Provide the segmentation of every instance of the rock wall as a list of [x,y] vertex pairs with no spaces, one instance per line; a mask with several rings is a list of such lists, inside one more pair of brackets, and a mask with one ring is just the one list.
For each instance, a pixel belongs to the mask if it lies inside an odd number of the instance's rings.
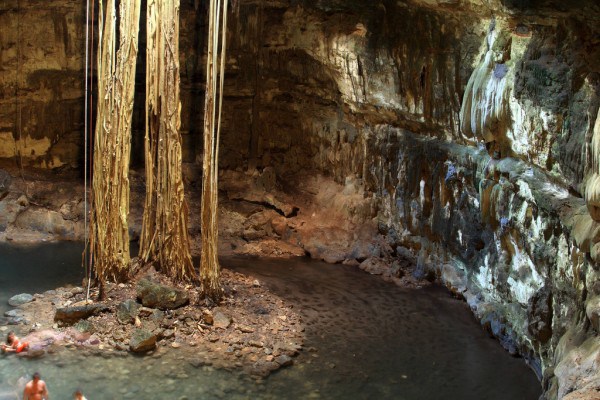
[[[66,0],[39,1],[31,0],[5,0],[0,5],[0,23],[2,27],[0,38],[0,159],[15,160],[25,166],[48,169],[82,168],[84,144],[84,119],[86,3]],[[182,92],[182,131],[184,139],[184,161],[194,161],[197,149],[202,149],[200,132],[202,124],[204,70],[202,58],[204,43],[204,1],[182,0],[181,50]],[[136,81],[136,101],[133,123],[132,143],[133,147],[132,162],[135,167],[143,165],[145,54],[145,21],[140,24],[140,48]],[[95,117],[95,85],[96,53],[95,48],[88,53],[91,79],[89,89],[94,96],[90,105],[92,121]],[[95,1],[96,8],[90,11],[90,19],[95,28],[88,39],[97,46],[98,33],[97,29],[98,5]]]
[[[565,6],[550,1],[520,2],[475,2],[419,1],[366,3],[355,1],[244,1],[239,2],[238,13],[231,18],[222,161],[223,167],[276,165],[281,172],[302,170],[307,162],[329,171],[332,163],[339,180],[362,167],[357,154],[360,126],[381,123],[401,127],[413,132],[465,144],[486,143],[502,156],[518,156],[546,169],[567,184],[581,183],[587,160],[580,144],[590,142],[591,126],[598,108],[597,33],[594,22],[598,12],[595,2],[581,0],[577,5]],[[0,158],[21,157],[26,165],[49,168],[81,165],[82,153],[84,63],[85,59],[85,6],[62,0],[48,2],[5,0],[0,9],[3,30],[0,42],[1,73],[0,78]],[[203,106],[205,2],[183,0],[181,13],[182,129],[186,162],[201,157],[201,119]],[[134,150],[143,148],[143,87],[145,67],[138,70],[138,88],[133,140]],[[133,164],[141,165],[141,151],[134,151]]]
[[[583,358],[587,367],[600,362],[598,332],[593,323],[600,291],[597,252],[599,226],[582,197],[594,168],[590,160],[599,103],[598,5],[583,1],[571,7],[551,2],[484,3],[434,2],[298,2],[242,6],[241,18],[260,34],[234,37],[242,48],[255,50],[256,85],[252,105],[252,132],[236,132],[250,148],[238,145],[240,162],[248,156],[248,168],[272,166],[280,178],[313,167],[334,177],[340,183],[357,180],[378,205],[377,220],[380,234],[385,237],[395,257],[414,257],[419,275],[437,277],[468,301],[475,314],[511,353],[524,355],[542,381],[547,398],[590,396],[600,388],[600,377],[595,370],[576,365]],[[247,65],[234,51],[231,64]]]
[[85,7],[78,2],[40,2],[32,0],[7,0],[0,4],[0,89],[0,159],[18,157],[24,164],[45,168],[56,168],[64,166],[77,166],[82,142],[84,106],[83,101],[83,88],[84,84],[83,69],[85,54]]

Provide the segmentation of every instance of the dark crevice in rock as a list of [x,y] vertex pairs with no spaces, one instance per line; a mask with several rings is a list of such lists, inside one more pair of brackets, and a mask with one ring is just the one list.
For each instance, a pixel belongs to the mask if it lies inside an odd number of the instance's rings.
[[258,201],[250,200],[243,198],[232,197],[231,200],[236,201],[241,201],[257,205],[262,206],[268,209],[273,210],[282,216],[288,218],[292,218],[298,215],[299,210],[300,211],[299,207],[293,206],[291,207],[291,211],[287,212],[287,213],[283,210],[268,202],[262,201]]

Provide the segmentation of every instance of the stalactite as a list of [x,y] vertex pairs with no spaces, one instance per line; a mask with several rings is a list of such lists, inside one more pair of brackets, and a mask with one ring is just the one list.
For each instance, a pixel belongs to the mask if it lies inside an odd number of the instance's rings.
[[503,143],[510,120],[510,114],[508,98],[510,93],[506,75],[507,71],[506,58],[512,44],[507,33],[499,31],[500,28],[490,29],[487,38],[487,50],[481,62],[476,68],[469,79],[465,92],[460,113],[460,127],[463,134],[469,138],[479,138],[486,142],[498,141]]
[[590,149],[591,153],[591,166],[590,166],[584,182],[584,190],[583,190],[590,214],[594,220],[600,221],[600,109],[599,107],[595,121]]
[[[220,271],[217,248],[218,232],[217,218],[218,208],[218,160],[220,131],[226,48],[227,6],[228,0],[210,0],[208,43],[206,95],[205,96],[203,177],[201,208],[201,233],[202,249],[200,269],[201,292],[204,296],[217,300],[222,297],[223,290],[220,284]],[[219,44],[219,34],[221,34],[221,41]],[[220,86],[217,92],[217,81]],[[219,97],[217,105],[217,93]]]
[[140,0],[122,0],[120,4],[119,49],[116,53],[116,13],[114,0],[108,0],[106,7],[106,19],[104,19],[102,0],[100,2],[98,68],[98,102],[94,149],[93,179],[92,190],[93,210],[90,243],[96,274],[101,283],[107,280],[122,280],[126,278],[130,258],[129,253],[128,219],[129,205],[129,181],[130,141],[139,28]]
[[145,141],[146,195],[142,232],[140,240],[140,258],[146,262],[157,262],[164,273],[178,280],[191,280],[196,277],[190,253],[188,230],[188,207],[184,197],[184,188],[182,176],[182,156],[180,128],[179,28],[179,0],[147,0],[147,61],[146,84],[146,130]]

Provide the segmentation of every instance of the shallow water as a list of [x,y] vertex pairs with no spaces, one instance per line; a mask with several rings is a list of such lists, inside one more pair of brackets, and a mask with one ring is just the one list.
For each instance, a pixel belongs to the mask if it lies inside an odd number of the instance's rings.
[[0,310],[2,314],[12,307],[7,303],[8,299],[14,295],[22,293],[40,293],[68,283],[76,285],[80,285],[85,274],[82,265],[82,258],[83,245],[66,242],[60,243],[51,243],[39,245],[16,245],[0,244]]
[[[121,357],[83,356],[75,350],[51,354],[40,360],[28,360],[11,357],[0,357],[0,398],[17,390],[16,382],[23,376],[39,369],[55,399],[67,399],[76,387],[82,387],[90,400],[134,398],[153,399],[303,399],[307,398],[342,399],[537,399],[541,392],[539,382],[521,359],[512,358],[492,339],[487,336],[462,302],[453,299],[442,289],[407,290],[386,283],[357,269],[307,260],[273,260],[237,258],[223,260],[224,266],[255,277],[293,305],[302,315],[306,325],[305,348],[316,347],[318,352],[302,351],[293,367],[281,370],[258,385],[235,372],[219,371],[209,367],[196,368],[181,360],[177,350],[160,357]],[[39,292],[68,283],[78,284],[82,276],[80,246],[72,244],[56,244],[23,249],[0,245],[0,292],[1,308],[7,309],[5,302],[11,295],[23,292]]]

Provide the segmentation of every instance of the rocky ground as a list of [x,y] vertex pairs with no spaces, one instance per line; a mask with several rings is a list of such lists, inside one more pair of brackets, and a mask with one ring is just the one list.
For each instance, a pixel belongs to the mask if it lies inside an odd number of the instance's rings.
[[[293,363],[293,357],[302,350],[304,329],[300,318],[293,308],[267,290],[256,279],[223,269],[223,282],[226,294],[224,301],[217,305],[199,300],[197,288],[188,286],[178,289],[162,275],[152,272],[129,283],[107,286],[107,301],[86,304],[84,287],[66,287],[15,300],[17,308],[7,313],[0,328],[5,333],[15,323],[15,331],[33,344],[27,356],[37,357],[67,347],[78,347],[83,353],[123,354],[130,352],[157,354],[167,351],[180,351],[193,365],[240,370],[257,379],[265,378],[270,372]],[[347,180],[345,187],[318,175],[309,178],[291,177],[283,187],[269,168],[259,172],[223,171],[220,176],[219,255],[239,255],[269,257],[293,257],[302,256],[355,266],[402,286],[421,286],[426,283],[407,272],[415,264],[409,253],[398,258],[377,232],[372,201],[361,189],[359,181]],[[85,218],[84,188],[79,177],[68,172],[57,175],[43,171],[29,171],[21,177],[19,171],[7,168],[10,173],[2,171],[0,191],[0,241],[19,242],[38,242],[60,240],[84,240]],[[185,176],[190,212],[190,228],[193,254],[199,254],[199,178],[189,164]],[[131,239],[136,240],[140,233],[144,191],[143,176],[133,170],[129,222]],[[183,299],[181,304],[157,304],[144,300],[142,285],[164,285]],[[97,291],[92,289],[90,299],[97,299]]]
[[[226,370],[241,370],[246,374],[257,379],[265,378],[273,371],[293,364],[293,358],[303,348],[304,328],[301,319],[292,307],[264,288],[258,280],[224,269],[222,278],[226,296],[222,302],[215,304],[199,299],[198,291],[194,286],[177,287],[162,276],[152,271],[127,284],[114,284],[107,286],[107,301],[86,303],[85,289],[81,287],[64,287],[31,296],[26,294],[15,296],[10,302],[17,307],[8,312],[4,322],[12,325],[0,327],[4,333],[13,328],[22,339],[28,341],[31,347],[24,357],[39,357],[66,347],[78,347],[83,353],[122,354],[132,352],[152,355],[177,350],[188,362],[197,367],[208,365]],[[92,290],[90,298],[97,298],[97,290]]]

